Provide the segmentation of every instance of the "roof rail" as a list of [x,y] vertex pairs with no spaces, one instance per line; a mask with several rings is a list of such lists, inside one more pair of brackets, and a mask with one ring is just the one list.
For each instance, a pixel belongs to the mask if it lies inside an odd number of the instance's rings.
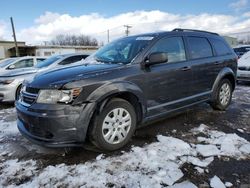
[[188,29],[176,28],[171,31],[182,32],[186,31],[195,32],[200,32],[207,33],[215,35],[219,35],[219,34],[212,32],[200,30]]

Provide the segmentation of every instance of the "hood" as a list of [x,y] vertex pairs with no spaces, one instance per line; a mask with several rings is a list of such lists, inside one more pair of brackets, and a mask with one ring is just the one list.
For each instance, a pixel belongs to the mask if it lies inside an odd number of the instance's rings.
[[39,70],[33,67],[30,68],[21,69],[15,69],[11,70],[7,69],[7,70],[4,68],[0,69],[0,76],[3,77],[8,77],[19,76],[23,75],[36,73]]
[[96,73],[100,73],[100,72],[114,69],[114,68],[122,66],[123,65],[117,64],[88,64],[84,65],[72,66],[59,69],[55,69],[50,71],[40,73],[33,78],[33,80],[29,81],[29,85],[30,87],[39,88],[59,88],[63,85],[69,82],[80,80],[93,76],[93,74],[96,75]]

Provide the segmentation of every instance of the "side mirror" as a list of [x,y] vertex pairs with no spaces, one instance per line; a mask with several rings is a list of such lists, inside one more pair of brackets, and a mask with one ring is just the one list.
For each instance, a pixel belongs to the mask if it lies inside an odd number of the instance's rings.
[[13,64],[9,66],[8,69],[15,69],[15,65]]
[[154,52],[156,53],[151,53],[148,57],[145,63],[145,65],[150,65],[148,66],[156,64],[164,63],[168,61],[168,54],[163,52]]

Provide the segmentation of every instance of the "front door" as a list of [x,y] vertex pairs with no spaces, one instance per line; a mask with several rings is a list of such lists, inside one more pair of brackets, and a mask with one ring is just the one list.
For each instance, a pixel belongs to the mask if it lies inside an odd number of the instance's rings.
[[163,63],[159,64],[152,65],[146,68],[146,72],[147,92],[146,94],[148,111],[148,116],[151,117],[165,112],[170,111],[179,107],[185,105],[185,98],[190,95],[190,88],[192,84],[192,68],[186,57],[186,53],[184,45],[183,38],[178,36],[173,36],[161,39],[154,45],[147,55],[156,52],[164,52],[168,54],[168,61]]

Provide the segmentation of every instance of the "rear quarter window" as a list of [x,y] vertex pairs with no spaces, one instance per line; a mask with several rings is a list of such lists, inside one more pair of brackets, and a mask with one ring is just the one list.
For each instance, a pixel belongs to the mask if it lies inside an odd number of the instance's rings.
[[187,37],[191,59],[195,59],[211,57],[213,56],[212,48],[209,42],[206,38],[202,37]]
[[232,51],[226,43],[225,45],[225,42],[221,40],[217,39],[210,39],[210,41],[212,44],[215,50],[215,51],[218,56],[232,54]]

